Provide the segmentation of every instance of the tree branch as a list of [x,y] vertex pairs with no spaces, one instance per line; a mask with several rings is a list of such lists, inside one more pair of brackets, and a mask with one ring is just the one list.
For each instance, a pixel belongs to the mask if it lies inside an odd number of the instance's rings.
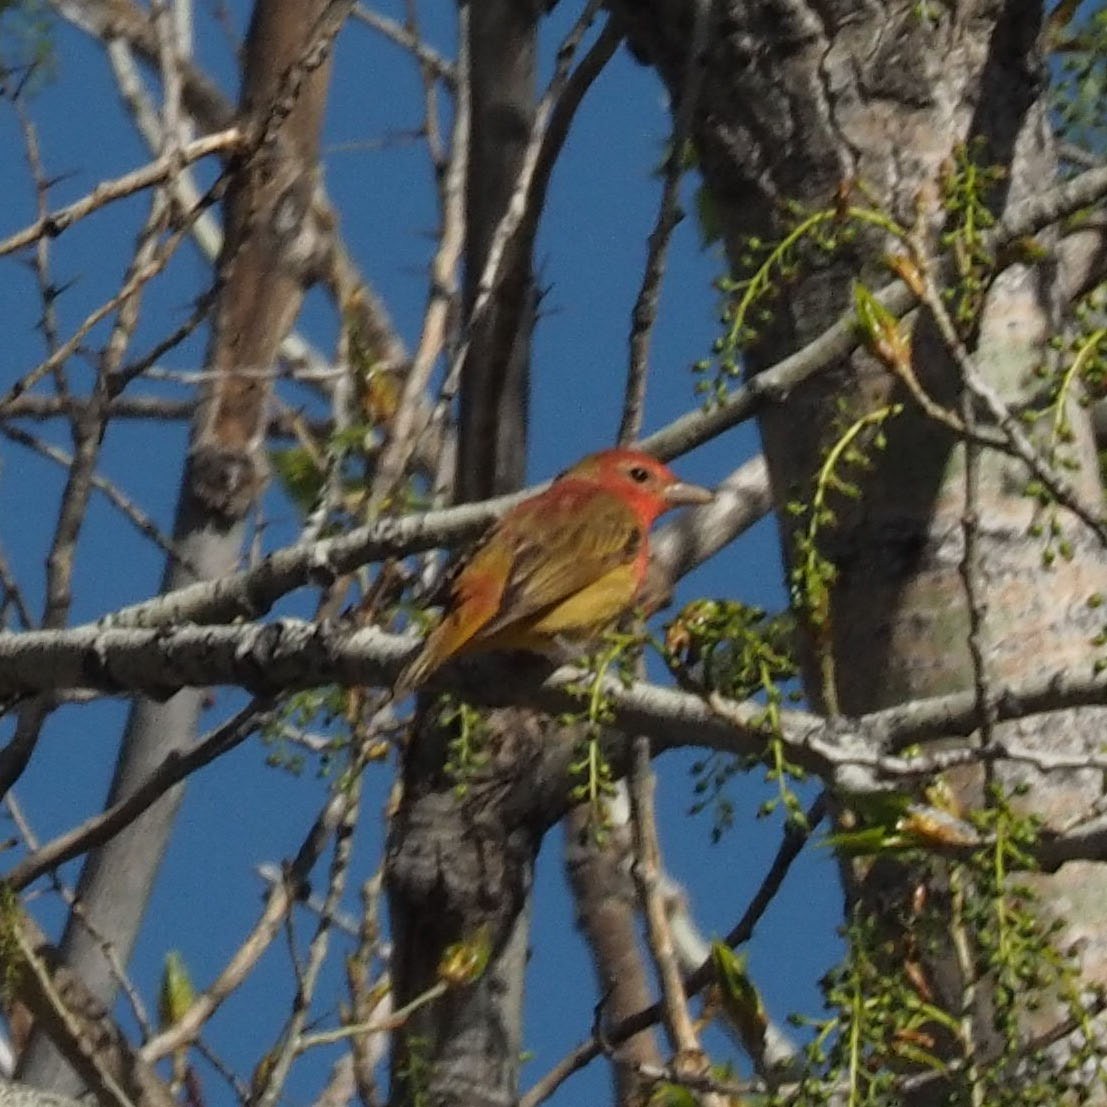
[[[12,698],[76,688],[92,688],[111,693],[138,691],[166,695],[186,686],[237,685],[260,695],[336,683],[349,686],[389,685],[412,650],[414,639],[369,628],[350,631],[341,626],[288,619],[269,623],[209,627],[188,625],[172,629],[108,628],[87,625],[68,630],[0,633],[0,696]],[[802,711],[782,711],[780,737],[789,758],[848,792],[871,790],[884,781],[913,780],[938,770],[984,757],[1024,760],[1046,770],[1107,765],[1107,759],[1093,755],[1062,756],[1001,740],[982,750],[970,744],[916,756],[899,756],[898,749],[934,738],[970,737],[980,725],[975,694],[972,689],[907,703],[858,717],[825,719]],[[655,753],[688,745],[753,756],[763,753],[768,736],[763,725],[763,705],[753,700],[740,703],[712,695],[710,705],[699,695],[641,682],[625,685],[610,677],[602,688],[614,711],[614,725],[624,732],[650,735]],[[516,663],[512,681],[504,681],[502,659],[490,655],[443,672],[440,683],[456,683],[472,701],[491,705],[530,704],[554,715],[580,708],[572,690],[584,674],[568,665],[548,674],[548,662]],[[994,687],[995,719],[1001,722],[1065,708],[1107,704],[1107,676],[1066,672],[1042,672],[1020,684]]]
[[[852,307],[810,343],[761,372],[717,405],[690,411],[648,437],[639,445],[666,460],[687,452],[751,417],[769,403],[781,403],[803,382],[823,372],[852,352],[860,342]],[[1102,199],[1107,193],[1107,169],[1095,169],[1013,206],[985,238],[985,248],[994,253],[1018,239],[1030,235]],[[891,281],[875,294],[878,301],[896,317],[904,317],[917,303],[917,297],[902,281]],[[943,283],[952,274],[952,263],[947,260],[935,274]]]

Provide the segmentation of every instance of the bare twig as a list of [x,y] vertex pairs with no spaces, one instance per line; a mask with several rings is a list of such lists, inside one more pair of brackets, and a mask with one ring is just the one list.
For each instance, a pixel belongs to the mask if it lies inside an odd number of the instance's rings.
[[[143,84],[130,43],[125,38],[115,38],[108,41],[106,47],[108,57],[118,89],[136,127],[151,151],[162,151],[164,143],[162,124]],[[167,185],[179,211],[189,211],[197,206],[201,193],[186,163],[182,163],[178,171],[168,176]],[[207,258],[214,260],[222,246],[222,233],[217,221],[210,212],[206,212],[193,223],[192,234],[197,244]]]
[[450,88],[455,88],[458,83],[458,67],[452,62],[426,43],[424,39],[409,28],[359,2],[354,7],[352,13],[353,18],[369,27],[414,56],[421,66]]
[[[195,400],[177,400],[159,396],[126,396],[116,398],[108,404],[108,416],[112,419],[143,419],[173,421],[189,418],[195,408]],[[27,419],[43,421],[60,417],[70,419],[79,418],[87,402],[85,398],[75,396],[43,395],[25,394],[11,404],[4,414],[5,419]]]
[[[107,404],[108,419],[166,421],[164,422],[187,420],[194,414],[198,401],[194,399],[173,399],[159,396],[132,395],[116,397]],[[88,402],[85,398],[70,395],[66,397],[34,394],[25,394],[12,403],[2,418],[42,421],[62,417],[70,419],[79,418]],[[275,438],[289,438],[295,435],[295,424],[301,417],[285,405],[279,405],[271,414],[267,434]],[[313,433],[324,436],[330,432],[330,423],[308,421]]]
[[[62,881],[56,871],[52,870],[48,874],[53,889],[65,902],[74,915],[98,944],[116,980],[127,999],[139,1028],[144,1036],[149,1033],[150,1021],[141,995],[133,982],[128,976],[113,942],[89,920],[81,902],[74,891]],[[42,847],[13,791],[9,789],[3,801],[24,843],[32,854]]]
[[639,437],[643,420],[649,351],[671,235],[679,220],[679,186],[684,174],[686,154],[705,70],[705,54],[714,4],[713,0],[695,0],[692,27],[679,101],[676,107],[670,150],[666,161],[661,199],[654,229],[650,235],[646,262],[638,295],[633,309],[629,343],[630,353],[622,416],[617,438],[618,444],[627,445]]
[[416,1011],[439,998],[447,991],[448,985],[442,981],[438,981],[403,1007],[387,1015],[378,1017],[366,1023],[340,1027],[333,1030],[320,1031],[304,1036],[301,1041],[301,1052],[313,1048],[364,1035],[377,1035],[393,1031],[403,1026]]
[[272,1107],[286,1082],[291,1066],[301,1049],[311,1005],[329,945],[329,936],[335,913],[338,909],[345,889],[352,854],[353,840],[360,810],[361,778],[360,772],[350,778],[348,785],[349,801],[335,832],[335,844],[324,903],[308,953],[307,963],[296,988],[292,1013],[282,1032],[280,1045],[270,1056],[272,1064],[268,1065],[264,1082],[260,1088],[255,1088],[252,1102],[259,1107]]
[[47,600],[43,621],[44,626],[60,626],[65,620],[71,600],[71,579],[75,561],[75,548],[86,514],[106,424],[106,406],[110,396],[109,380],[121,360],[135,328],[145,282],[137,276],[149,270],[157,255],[160,236],[168,221],[169,207],[162,193],[156,193],[124,281],[129,294],[120,297],[117,313],[98,367],[92,396],[81,418],[73,427],[74,450],[61,500],[57,524],[47,559]]
[[[358,321],[364,331],[376,340],[375,354],[381,363],[400,364],[407,358],[398,339],[392,332],[382,305],[356,274],[347,253],[336,238],[326,253],[325,278],[343,311],[348,311],[356,300]],[[152,150],[160,150],[162,143],[162,127],[137,70],[132,42],[124,37],[111,37],[107,44],[108,57],[121,95],[143,139]],[[204,321],[212,304],[216,288],[201,297],[190,317],[142,358],[121,370],[120,379],[124,384],[144,372],[167,350],[174,347]],[[316,381],[326,384],[333,380],[330,371],[320,374],[322,359],[299,334],[292,332],[282,341],[281,354],[292,366],[303,364],[304,370],[291,372],[294,379]],[[213,261],[219,256],[223,243],[222,230],[210,212],[205,212],[192,223],[192,235],[205,257]],[[201,194],[187,168],[183,165],[167,182],[179,211],[192,211],[200,202]],[[284,366],[277,369],[265,367],[256,372],[286,374]],[[340,288],[358,288],[357,297],[339,293]],[[321,193],[315,197],[318,208],[329,207]],[[321,216],[318,221],[321,226],[333,226],[335,221]]]
[[[343,781],[338,781],[301,844],[296,856],[287,866],[284,880],[271,888],[261,915],[249,934],[215,980],[174,1024],[146,1043],[138,1053],[146,1062],[156,1062],[193,1041],[209,1018],[249,974],[280,931],[295,900],[331,836],[344,824],[354,800]],[[356,777],[364,767],[364,761],[359,759],[351,769],[351,777]]]
[[[102,493],[113,506],[146,538],[153,542],[168,555],[178,560],[182,558],[171,538],[163,533],[156,524],[131,498],[127,496],[112,482],[95,472],[89,478],[91,486]],[[73,458],[68,453],[30,434],[18,427],[0,425],[0,434],[26,448],[32,450],[63,468],[71,469],[74,463]]]
[[0,604],[0,625],[6,625],[8,610],[13,607],[23,629],[30,629],[36,624],[17,581],[4,554],[0,550],[0,588],[3,594]]
[[218,152],[225,152],[238,148],[243,141],[243,133],[237,126],[193,140],[178,150],[166,154],[146,165],[117,178],[99,183],[89,195],[39,218],[22,230],[0,241],[0,256],[10,253],[43,237],[56,237],[74,223],[109,203],[171,178],[181,164],[187,165]]
[[[21,919],[10,927],[10,939],[18,948],[20,968],[33,978],[35,989],[48,1005],[54,1017],[64,1028],[70,1040],[75,1043],[87,1043],[87,1036],[81,1022],[70,1010],[55,986],[51,975],[26,932]],[[101,1057],[100,1051],[86,1048],[85,1061],[95,1074],[95,1085],[105,1100],[115,1107],[136,1107],[134,1102]]]
[[138,787],[123,800],[35,850],[4,877],[14,890],[20,890],[44,874],[51,872],[66,861],[101,845],[121,829],[131,823],[172,787],[200,768],[237,746],[271,716],[271,702],[255,700],[186,752],[171,751]]
[[[419,68],[423,86],[424,112],[424,123],[420,133],[425,139],[439,193],[439,209],[444,216],[450,206],[447,186],[448,156],[443,148],[438,98],[438,81],[436,71],[432,65],[420,59]],[[404,33],[414,42],[422,41],[419,31],[417,8],[414,0],[406,0]],[[468,48],[468,42],[464,37],[461,44],[463,54]],[[469,93],[466,80],[466,87],[462,88],[462,97],[468,97]]]
[[[726,942],[733,947],[748,941],[757,923],[776,895],[795,859],[824,816],[826,799],[821,795],[807,812],[807,829],[788,823],[780,847],[758,891],[741,919],[727,936]],[[520,1107],[537,1107],[552,1096],[567,1079],[603,1052],[604,1044],[594,1035],[576,1047],[543,1076],[520,1100]],[[615,1046],[656,1024],[662,1017],[662,1004],[655,1004],[604,1031],[603,1036],[608,1047]],[[711,959],[705,959],[698,969],[690,975],[684,985],[689,995],[694,995],[714,979],[714,967]]]
[[480,275],[466,325],[466,335],[455,350],[447,376],[447,382],[455,380],[468,354],[469,346],[468,337],[483,320],[500,280],[502,266],[511,244],[528,213],[535,215],[530,199],[530,191],[540,159],[549,120],[569,80],[572,60],[584,36],[602,6],[601,0],[588,0],[584,10],[559,47],[554,75],[536,108],[529,141],[523,155],[515,188],[490,242],[484,267]]
[[676,1055],[674,1066],[678,1072],[702,1076],[706,1069],[706,1060],[688,1006],[660,886],[662,869],[653,798],[655,783],[652,769],[649,739],[641,736],[634,739],[629,789],[632,807],[636,858],[634,873],[644,911],[648,941],[661,985],[664,1023]]
[[[48,239],[44,236],[36,239],[32,263],[38,285],[43,311],[38,325],[44,337],[47,355],[52,353],[58,346],[58,326],[56,302],[60,292],[50,277],[50,247]],[[37,130],[27,114],[21,97],[15,96],[13,101],[23,132],[28,164],[34,180],[39,219],[47,218],[49,210],[49,190],[51,183],[44,169],[39,146]],[[56,396],[63,399],[68,395],[68,383],[64,366],[58,365],[53,375]],[[0,89],[5,84],[0,76]]]
[[441,229],[438,246],[431,267],[431,284],[419,342],[404,384],[396,413],[391,423],[389,439],[381,455],[375,476],[372,500],[374,506],[381,506],[392,495],[406,468],[428,417],[420,403],[437,360],[445,344],[450,308],[456,298],[457,270],[465,240],[465,208],[464,191],[469,153],[470,97],[466,78],[468,42],[468,12],[463,4],[458,11],[459,39],[459,72],[462,76],[457,87],[448,160],[440,172]]
[[163,241],[148,264],[135,269],[130,277],[113,297],[91,312],[68,339],[37,366],[20,378],[0,400],[0,415],[7,411],[8,406],[43,377],[65,361],[80,345],[85,336],[101,321],[125,303],[141,288],[160,273],[168,263],[183,239],[188,234],[191,223],[206,207],[218,201],[227,187],[228,177],[222,173],[201,200],[201,205],[185,215],[181,226]]

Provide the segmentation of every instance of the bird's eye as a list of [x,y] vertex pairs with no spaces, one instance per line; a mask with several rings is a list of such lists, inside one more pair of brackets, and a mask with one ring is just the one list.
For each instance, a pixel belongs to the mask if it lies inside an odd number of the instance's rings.
[[629,471],[630,476],[636,483],[645,483],[650,477],[649,471],[644,466],[634,466]]

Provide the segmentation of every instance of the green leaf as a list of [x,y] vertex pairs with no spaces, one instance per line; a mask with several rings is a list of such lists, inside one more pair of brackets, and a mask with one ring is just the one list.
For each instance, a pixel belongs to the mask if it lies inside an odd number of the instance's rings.
[[674,1083],[662,1082],[655,1086],[648,1102],[649,1107],[699,1107],[699,1101],[696,1095],[688,1088]]
[[310,512],[321,495],[324,476],[308,451],[302,447],[270,450],[270,461],[288,497],[303,514]]
[[701,184],[695,194],[695,204],[700,233],[701,248],[706,248],[722,240],[722,224],[718,206],[713,194],[706,184]]
[[195,1000],[195,990],[182,957],[178,951],[172,950],[165,954],[158,1004],[159,1021],[162,1029],[170,1027],[180,1020]]
[[712,959],[716,972],[721,1001],[728,1018],[734,1023],[746,1048],[757,1056],[763,1052],[768,1020],[760,995],[748,974],[746,957],[736,953],[724,943],[717,940],[712,943]]

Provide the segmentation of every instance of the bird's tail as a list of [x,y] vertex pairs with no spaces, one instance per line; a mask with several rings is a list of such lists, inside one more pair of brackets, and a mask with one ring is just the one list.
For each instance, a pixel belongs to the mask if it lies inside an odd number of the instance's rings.
[[429,677],[437,666],[435,643],[435,631],[426,639],[411,660],[407,662],[394,682],[392,689],[392,700],[400,700],[415,692]]
[[415,691],[436,671],[447,661],[468,650],[473,644],[475,627],[463,608],[458,612],[448,612],[430,632],[420,649],[401,671],[393,687],[394,698],[398,699]]

